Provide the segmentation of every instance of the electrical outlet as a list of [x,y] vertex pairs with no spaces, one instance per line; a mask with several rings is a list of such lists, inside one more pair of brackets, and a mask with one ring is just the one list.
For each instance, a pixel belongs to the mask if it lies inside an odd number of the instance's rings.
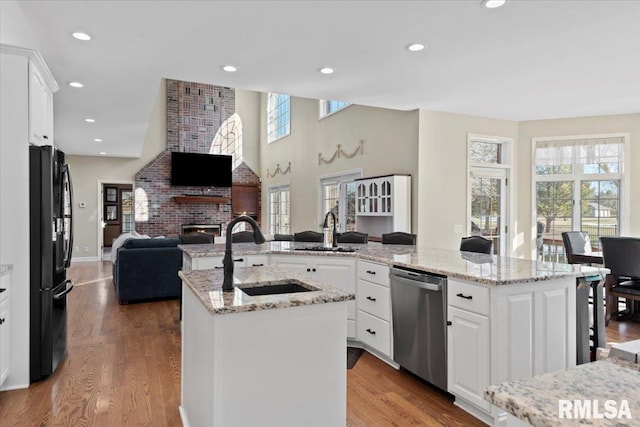
[[85,246],[84,249],[84,253],[88,253],[89,251],[89,250],[88,246]]
[[79,252],[79,248],[77,245],[75,248],[75,252]]

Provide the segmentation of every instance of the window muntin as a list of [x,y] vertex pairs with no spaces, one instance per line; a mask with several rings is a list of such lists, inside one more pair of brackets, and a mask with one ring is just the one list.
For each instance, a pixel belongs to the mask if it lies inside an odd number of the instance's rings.
[[351,231],[355,231],[356,227],[356,185],[354,180],[361,177],[361,173],[351,173],[320,179],[320,216],[322,221],[327,212],[332,211],[337,216],[338,222],[337,228],[340,232]]
[[290,96],[288,95],[275,93],[269,93],[267,99],[267,142],[270,143],[290,134]]
[[322,118],[332,114],[350,105],[350,103],[342,101],[328,100],[320,100],[320,118]]
[[270,234],[290,234],[290,189],[288,185],[287,186],[271,187],[268,192],[269,196],[268,207],[268,228]]
[[[545,260],[565,262],[561,233],[565,231],[582,231],[588,233],[593,247],[599,248],[599,237],[604,236],[619,235],[621,222],[621,189],[623,185],[624,137],[615,136],[611,137],[590,137],[562,140],[537,140],[535,146],[534,178],[536,182],[536,221],[543,224],[537,237],[539,256]],[[552,199],[548,195],[552,189],[556,193]]]

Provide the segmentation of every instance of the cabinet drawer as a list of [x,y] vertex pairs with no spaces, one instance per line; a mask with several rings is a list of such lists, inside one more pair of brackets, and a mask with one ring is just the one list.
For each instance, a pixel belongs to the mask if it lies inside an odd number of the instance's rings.
[[381,264],[364,261],[359,261],[358,266],[358,277],[371,282],[384,286],[389,287],[389,275],[390,271],[389,266]]
[[358,339],[387,356],[390,356],[391,343],[390,328],[389,322],[384,321],[364,312],[359,309],[357,322],[358,334]]
[[368,313],[385,320],[390,321],[390,288],[369,282],[365,280],[359,279],[357,294],[358,308]]
[[249,267],[265,266],[269,265],[269,260],[268,255],[250,255],[242,257],[245,259],[246,266]]
[[216,268],[220,269],[223,267],[222,263],[223,257],[192,257],[191,270],[201,270],[212,269]]
[[447,284],[448,290],[447,294],[448,304],[452,306],[460,308],[483,315],[489,315],[490,307],[489,299],[490,297],[488,288],[477,285],[468,284],[449,279]]

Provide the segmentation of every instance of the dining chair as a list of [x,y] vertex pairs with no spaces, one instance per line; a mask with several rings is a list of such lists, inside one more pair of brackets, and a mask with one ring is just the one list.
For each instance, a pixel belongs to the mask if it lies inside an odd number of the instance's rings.
[[487,239],[481,236],[470,236],[461,238],[460,251],[468,252],[472,252],[486,254],[492,254],[492,248],[493,244],[492,240]]
[[294,241],[294,236],[291,234],[281,234],[277,233],[275,234],[274,235],[274,241]]
[[382,244],[389,244],[410,245],[416,245],[416,235],[404,232],[394,232],[390,233],[382,234]]
[[232,236],[232,242],[235,243],[253,243],[254,241],[253,231],[238,231],[240,232],[233,233]]
[[561,233],[565,250],[565,255],[567,263],[572,264],[571,257],[574,254],[592,254],[592,246],[589,235],[585,232],[577,231],[569,231]]
[[181,234],[179,237],[179,244],[210,244],[214,243],[214,238],[211,234],[205,233],[191,233],[187,234]]
[[618,298],[623,298],[627,300],[627,309],[631,308],[633,301],[640,301],[640,238],[624,237],[600,237],[604,262],[604,267],[611,271],[606,277],[605,283],[606,295],[606,314],[605,325],[608,325],[611,317],[614,313],[618,314]]
[[368,234],[353,231],[346,232],[337,234],[337,243],[359,243],[364,244],[368,243]]
[[324,242],[324,234],[319,232],[311,231],[302,231],[304,232],[294,233],[294,242],[317,242],[321,243]]

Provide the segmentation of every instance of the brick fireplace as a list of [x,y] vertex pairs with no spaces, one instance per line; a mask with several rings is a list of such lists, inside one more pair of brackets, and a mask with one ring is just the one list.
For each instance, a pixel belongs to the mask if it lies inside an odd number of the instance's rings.
[[[221,126],[235,111],[235,89],[193,82],[166,80],[167,96],[167,148],[141,169],[135,176],[135,194],[136,231],[153,236],[177,236],[182,233],[184,224],[219,225],[218,235],[232,218],[231,188],[171,186],[171,151],[212,154],[211,146],[215,136]],[[260,183],[259,177],[243,162],[233,170],[233,183]],[[225,200],[213,203],[180,203],[180,196],[191,195],[214,195]]]

